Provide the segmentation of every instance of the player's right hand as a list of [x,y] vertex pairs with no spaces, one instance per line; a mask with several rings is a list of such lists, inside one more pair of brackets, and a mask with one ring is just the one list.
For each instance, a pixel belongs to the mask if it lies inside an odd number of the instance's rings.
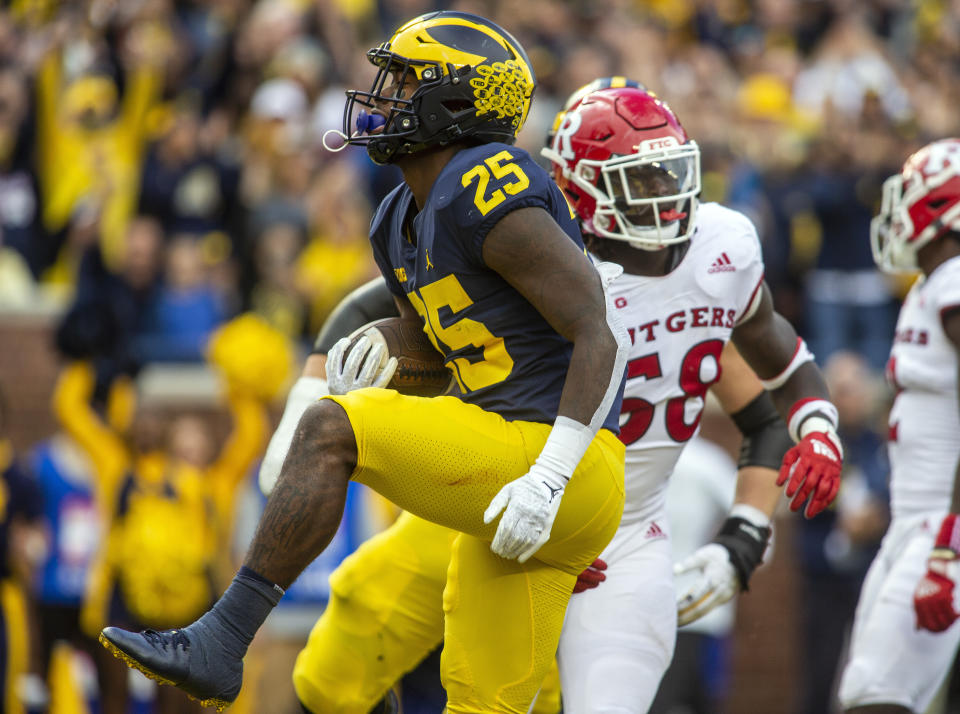
[[948,514],[943,521],[932,551],[927,562],[927,572],[917,585],[914,595],[914,607],[917,619],[917,628],[935,632],[942,632],[949,628],[960,616],[957,605],[957,583],[960,578],[960,560],[957,555],[960,544],[960,517],[956,514]]
[[526,562],[549,538],[565,487],[568,479],[535,461],[528,473],[504,485],[491,501],[483,516],[484,523],[489,524],[503,511],[496,533],[491,543],[491,550],[503,558],[514,559],[521,563]]
[[332,347],[327,356],[326,368],[328,387],[331,395],[342,395],[354,390],[370,387],[384,388],[390,381],[397,367],[398,362],[396,357],[390,357],[384,364],[383,359],[387,348],[385,344],[374,344],[367,335],[362,335],[351,348],[351,338],[347,337],[341,339]]

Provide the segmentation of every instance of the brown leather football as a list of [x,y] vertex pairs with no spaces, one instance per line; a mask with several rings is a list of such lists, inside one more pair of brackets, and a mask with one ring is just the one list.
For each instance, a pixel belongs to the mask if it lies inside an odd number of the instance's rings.
[[443,355],[435,349],[423,329],[423,322],[419,319],[407,319],[399,317],[391,317],[372,322],[357,331],[355,340],[365,333],[376,343],[381,337],[387,346],[387,354],[398,359],[396,372],[387,386],[404,394],[419,396],[437,396],[445,392],[450,385],[451,373],[444,365]]

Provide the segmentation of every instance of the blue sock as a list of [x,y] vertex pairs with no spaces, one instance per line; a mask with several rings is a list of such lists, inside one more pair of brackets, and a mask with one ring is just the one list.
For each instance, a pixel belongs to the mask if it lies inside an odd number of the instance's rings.
[[239,570],[228,588],[212,608],[187,630],[196,629],[210,631],[229,653],[239,658],[243,657],[256,632],[284,594],[285,590],[245,566]]

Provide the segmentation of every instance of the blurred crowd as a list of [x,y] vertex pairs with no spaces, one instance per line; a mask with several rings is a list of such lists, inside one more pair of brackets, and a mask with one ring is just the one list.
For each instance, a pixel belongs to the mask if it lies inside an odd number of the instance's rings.
[[[24,485],[22,525],[8,538],[11,578],[21,572],[44,609],[38,630],[44,662],[28,667],[42,676],[57,668],[53,642],[66,638],[95,655],[104,711],[121,711],[130,694],[88,636],[107,619],[165,627],[205,606],[228,564],[213,553],[230,551],[239,490],[269,431],[266,405],[281,392],[291,365],[343,294],[377,274],[365,235],[373,207],[401,178],[394,167],[375,167],[359,147],[333,154],[322,147],[323,132],[340,127],[345,88],[367,89],[375,72],[364,56],[403,21],[442,5],[425,0],[8,0],[0,11],[0,313],[42,309],[56,315],[55,345],[65,364],[51,402],[61,430],[21,457],[20,466],[43,488],[41,509]],[[942,0],[459,0],[441,6],[488,16],[513,33],[528,51],[539,83],[519,144],[535,155],[567,94],[598,76],[625,75],[642,82],[669,102],[702,150],[704,196],[747,213],[758,226],[777,307],[806,338],[822,365],[834,356],[831,384],[850,398],[836,395],[856,476],[839,510],[801,527],[797,550],[812,623],[823,623],[817,611],[836,615],[807,645],[819,652],[818,689],[801,711],[823,713],[842,641],[839,635],[886,517],[882,422],[886,399],[878,378],[888,355],[897,305],[907,286],[876,271],[867,238],[883,179],[928,140],[960,133],[960,1]],[[234,432],[220,440],[196,414],[157,415],[137,408],[132,379],[150,362],[200,363],[208,358],[224,376]],[[161,547],[178,532],[198,533],[187,553]],[[174,593],[156,581],[160,570],[183,573]],[[0,468],[15,463],[0,442]],[[145,511],[166,513],[163,518],[126,518]]]
[[[308,339],[343,293],[375,273],[364,237],[372,207],[399,179],[396,170],[377,170],[359,148],[335,154],[322,149],[322,132],[340,126],[344,88],[367,88],[373,71],[363,54],[406,19],[439,6],[428,0],[90,0],[59,4],[51,0],[13,0],[0,15],[0,217],[2,244],[0,305],[51,299],[64,306],[129,293],[134,304],[114,328],[129,339],[127,360],[199,360],[203,341],[215,326],[241,310],[252,310],[295,339]],[[759,226],[779,310],[796,322],[822,359],[845,346],[865,354],[874,368],[883,366],[899,285],[891,285],[872,268],[866,232],[883,180],[915,146],[957,132],[956,106],[960,89],[960,8],[949,0],[527,0],[459,0],[444,6],[489,16],[514,33],[529,52],[540,85],[520,145],[536,151],[565,96],[594,77],[621,74],[640,80],[669,102],[703,150],[706,200],[721,200],[749,214]]]

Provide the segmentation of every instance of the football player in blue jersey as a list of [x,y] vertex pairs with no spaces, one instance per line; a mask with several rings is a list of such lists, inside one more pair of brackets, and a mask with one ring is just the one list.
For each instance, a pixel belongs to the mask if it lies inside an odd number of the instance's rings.
[[[383,201],[370,227],[374,255],[403,316],[418,316],[456,381],[456,395],[424,399],[373,387],[319,400],[304,413],[244,564],[227,591],[207,614],[183,629],[134,633],[108,627],[101,641],[124,660],[161,682],[175,684],[206,704],[224,707],[236,698],[242,679],[242,658],[257,629],[296,576],[328,544],[340,520],[348,479],[367,484],[412,514],[456,531],[445,590],[442,674],[450,712],[526,712],[554,656],[567,603],[579,573],[592,562],[617,530],[623,504],[623,444],[616,438],[628,339],[604,287],[615,271],[597,267],[586,257],[578,225],[560,190],[527,153],[512,146],[529,110],[535,82],[525,51],[505,30],[473,14],[441,11],[411,20],[367,56],[380,69],[370,92],[349,91],[344,121],[348,142],[365,144],[374,161],[399,165],[405,182]],[[307,704],[323,712],[323,691]]]
[[[565,711],[646,710],[672,654],[675,626],[695,620],[745,588],[770,536],[769,519],[779,498],[776,471],[794,441],[759,379],[736,353],[721,346],[732,335],[748,334],[744,343],[769,379],[766,386],[800,409],[815,405],[830,412],[821,379],[790,327],[779,323],[765,298],[758,243],[752,228],[742,217],[714,204],[703,204],[694,245],[680,232],[678,220],[698,210],[696,202],[680,211],[627,211],[633,217],[671,221],[670,249],[658,249],[660,237],[640,229],[625,242],[594,243],[598,251],[618,250],[629,271],[610,285],[617,306],[629,319],[637,336],[620,436],[627,445],[627,507],[618,534],[604,553],[612,582],[571,600],[560,645]],[[294,671],[295,688],[308,711],[366,711],[391,684],[442,639],[446,568],[455,533],[405,513],[395,524],[363,546],[331,575],[331,604],[316,625]],[[706,389],[710,387],[745,435],[736,503],[715,542],[705,546],[679,567],[695,577],[675,604],[668,522],[663,511],[662,488],[684,443],[694,434]],[[615,160],[647,177],[651,164],[641,152],[644,142],[657,141],[663,165],[699,187],[695,148],[669,109],[639,85],[621,77],[596,82],[573,96],[555,128],[552,155],[569,148],[578,167],[586,150],[602,163],[611,157],[602,142],[614,144]],[[381,280],[356,291],[332,317],[289,400],[286,413],[261,470],[261,485],[268,491],[291,436],[293,419],[328,388],[338,394],[372,385],[375,376],[360,368],[349,338],[337,343],[331,334],[343,335],[388,311]],[[833,499],[840,470],[836,457],[826,464],[801,449],[833,428],[824,420],[801,419],[794,421],[799,442],[781,475],[807,474],[791,505],[813,516]],[[594,237],[600,210],[583,205],[587,190],[570,197]],[[556,688],[544,685],[534,711],[557,712]],[[576,593],[596,586],[605,573],[587,569],[578,582]],[[588,159],[579,170],[595,182],[602,173],[587,173]],[[672,255],[682,256],[666,267],[657,262]],[[705,345],[715,347],[712,359],[703,359]],[[757,355],[758,334],[769,348]],[[674,203],[673,194],[662,194],[662,201]]]

